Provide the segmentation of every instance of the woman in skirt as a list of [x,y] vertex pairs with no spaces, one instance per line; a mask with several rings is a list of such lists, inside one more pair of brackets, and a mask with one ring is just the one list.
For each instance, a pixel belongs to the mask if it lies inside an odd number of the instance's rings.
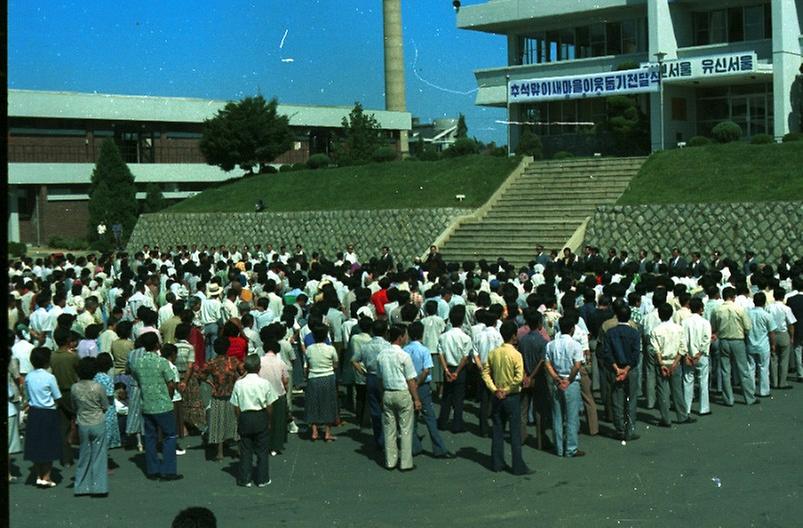
[[203,381],[207,381],[212,387],[212,397],[210,407],[207,443],[218,446],[214,461],[222,461],[225,440],[237,440],[237,421],[233,407],[229,402],[234,384],[241,375],[245,373],[243,365],[237,358],[227,355],[229,348],[229,338],[221,336],[216,339],[213,345],[216,356],[208,362],[198,373],[198,378]]
[[145,354],[145,349],[138,345],[128,356],[127,380],[128,382],[127,390],[128,400],[128,413],[126,421],[126,435],[135,435],[137,444],[137,450],[142,453],[144,449],[142,442],[142,438],[144,434],[144,421],[142,415],[142,405],[141,390],[136,379],[132,376],[130,367]]
[[113,380],[108,373],[113,368],[113,363],[112,356],[107,353],[100,353],[97,358],[97,368],[98,372],[95,374],[94,381],[100,384],[104,389],[109,403],[109,407],[106,412],[106,430],[108,438],[108,448],[111,449],[121,447],[121,440],[116,409],[114,403],[114,396],[115,392]]
[[97,359],[89,357],[80,360],[77,369],[79,380],[71,388],[70,393],[74,409],[75,409],[80,441],[79,457],[75,475],[74,496],[85,495],[101,496],[108,493],[108,453],[109,441],[107,433],[107,411],[110,407],[114,411],[114,406],[109,404],[109,399],[103,386],[93,380],[97,372]]
[[311,331],[316,342],[308,347],[306,352],[307,358],[307,384],[305,394],[306,421],[311,425],[311,441],[318,440],[318,427],[321,425],[325,426],[325,441],[333,441],[337,438],[332,435],[331,427],[337,420],[338,409],[337,402],[337,389],[335,377],[335,371],[337,367],[337,353],[334,347],[325,343],[328,337],[328,328],[322,323],[314,326]]
[[36,485],[45,488],[55,487],[56,483],[51,478],[52,462],[61,458],[62,452],[62,438],[60,432],[60,421],[55,402],[62,397],[55,377],[45,369],[49,368],[51,353],[49,348],[37,347],[32,350],[30,360],[34,370],[26,376],[25,385],[29,400],[29,413],[26,429],[24,459],[33,462],[36,475]]

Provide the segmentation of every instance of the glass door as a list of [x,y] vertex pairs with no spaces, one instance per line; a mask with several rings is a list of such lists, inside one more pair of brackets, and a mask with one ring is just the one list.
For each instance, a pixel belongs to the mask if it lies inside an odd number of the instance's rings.
[[749,137],[749,131],[748,127],[749,121],[749,98],[742,96],[735,96],[731,98],[731,120],[740,126],[744,134]]
[[767,123],[767,104],[765,96],[760,95],[758,96],[751,96],[749,99],[749,113],[748,130],[745,131],[748,137],[758,134],[767,133],[768,128]]

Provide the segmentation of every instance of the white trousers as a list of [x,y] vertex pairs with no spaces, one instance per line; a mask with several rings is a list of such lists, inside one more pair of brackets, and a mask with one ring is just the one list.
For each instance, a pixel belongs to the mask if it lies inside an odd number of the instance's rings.
[[709,393],[709,357],[703,354],[696,365],[690,366],[684,363],[683,366],[683,383],[685,410],[688,415],[691,411],[694,394],[695,377],[697,378],[700,390],[700,412],[701,414],[710,412]]
[[747,346],[747,359],[749,375],[754,377],[756,372],[756,367],[758,367],[759,379],[757,394],[759,396],[770,396],[770,350],[754,348]]

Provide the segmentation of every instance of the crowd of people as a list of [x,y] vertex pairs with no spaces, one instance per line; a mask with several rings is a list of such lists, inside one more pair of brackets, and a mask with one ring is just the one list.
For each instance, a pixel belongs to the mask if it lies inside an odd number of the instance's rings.
[[[426,257],[402,267],[385,246],[379,255],[361,262],[352,243],[331,259],[319,251],[308,255],[299,244],[293,253],[260,246],[144,248],[135,254],[62,255],[14,261],[9,268],[8,345],[9,451],[32,463],[37,487],[53,488],[52,463],[75,468],[75,495],[106,495],[109,491],[109,450],[119,447],[144,451],[147,479],[181,480],[178,461],[189,436],[201,436],[210,461],[239,456],[238,485],[264,487],[271,483],[269,462],[302,427],[305,440],[331,443],[346,420],[368,428],[387,469],[413,470],[426,429],[435,458],[454,458],[442,431],[491,437],[492,470],[531,474],[522,448],[527,445],[565,457],[584,457],[578,433],[599,434],[599,420],[611,422],[617,441],[638,440],[636,405],[657,410],[657,425],[694,424],[693,410],[701,417],[712,413],[711,402],[733,407],[737,393],[746,406],[803,380],[803,340],[796,324],[803,316],[803,260],[785,255],[776,263],[762,262],[750,251],[739,262],[714,252],[706,263],[699,252],[686,259],[676,247],[665,261],[659,252],[609,250],[607,258],[588,245],[580,255],[537,248],[533,261],[517,269],[505,260],[446,263],[434,245]],[[465,401],[477,401],[476,428],[464,418]],[[505,434],[508,429],[513,462],[505,464]]]

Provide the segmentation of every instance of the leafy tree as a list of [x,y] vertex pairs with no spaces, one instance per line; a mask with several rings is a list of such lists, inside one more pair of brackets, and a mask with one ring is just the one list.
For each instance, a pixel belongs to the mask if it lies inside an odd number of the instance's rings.
[[347,118],[343,118],[342,123],[345,138],[337,150],[337,159],[339,163],[357,163],[370,161],[375,151],[387,143],[382,135],[379,124],[373,114],[366,114],[360,102],[356,102],[354,107]]
[[525,127],[521,134],[519,141],[514,152],[518,155],[532,156],[536,160],[543,158],[543,150],[542,143],[539,137],[532,132],[528,127]]
[[[100,153],[91,177],[89,193],[89,217],[87,239],[93,247],[100,250],[109,249],[111,245],[113,224],[122,225],[122,242],[125,243],[133,230],[138,216],[138,208],[134,178],[128,167],[122,159],[118,148],[112,139],[106,139],[102,145]],[[106,226],[106,233],[99,235],[97,227],[102,224]]]
[[163,195],[160,186],[155,183],[149,183],[146,188],[146,197],[143,206],[143,213],[154,213],[162,210],[166,208],[168,204]]
[[461,112],[459,115],[457,126],[456,135],[457,139],[467,138],[468,129],[466,124],[465,117]]
[[277,113],[278,100],[274,98],[268,102],[259,94],[255,97],[248,97],[238,102],[230,102],[212,118],[204,121],[203,135],[199,146],[209,165],[215,165],[228,172],[238,166],[247,173],[253,172],[255,166],[261,171],[262,166],[271,162],[292,146],[292,136],[288,117]]

